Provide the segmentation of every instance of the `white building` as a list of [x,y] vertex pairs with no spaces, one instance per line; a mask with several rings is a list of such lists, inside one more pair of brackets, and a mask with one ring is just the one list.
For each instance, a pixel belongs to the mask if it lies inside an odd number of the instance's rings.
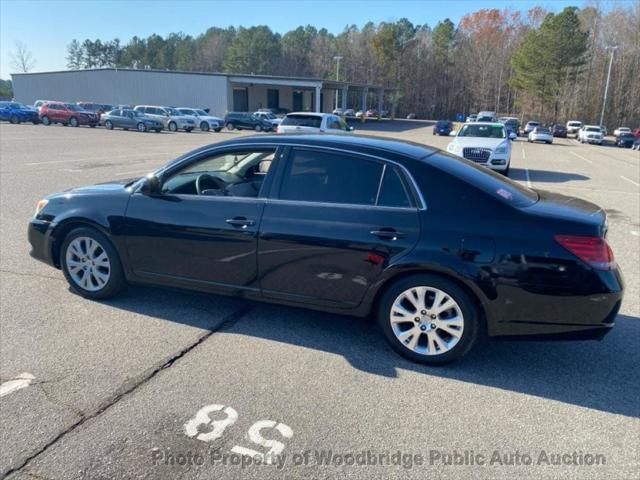
[[323,80],[318,78],[216,73],[206,73],[141,69],[100,68],[94,69],[12,74],[13,87],[15,100],[27,104],[33,104],[37,99],[71,102],[82,101],[108,104],[182,106],[209,109],[212,114],[222,116],[228,111],[254,111],[260,108],[283,108],[293,111],[315,111],[330,112],[335,108],[337,94],[339,107],[365,110],[370,108],[394,110],[392,104],[384,101],[392,90],[377,86]]

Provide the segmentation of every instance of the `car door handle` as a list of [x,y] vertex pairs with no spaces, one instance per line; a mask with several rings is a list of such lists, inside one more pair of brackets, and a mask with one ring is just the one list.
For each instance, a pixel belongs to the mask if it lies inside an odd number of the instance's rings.
[[395,240],[406,237],[407,235],[406,233],[397,231],[393,229],[382,229],[378,230],[374,230],[369,233],[372,235],[378,237],[382,239]]
[[249,226],[253,226],[255,222],[244,217],[234,217],[236,218],[227,219],[226,222],[227,223],[233,226],[243,228],[243,229],[248,227]]

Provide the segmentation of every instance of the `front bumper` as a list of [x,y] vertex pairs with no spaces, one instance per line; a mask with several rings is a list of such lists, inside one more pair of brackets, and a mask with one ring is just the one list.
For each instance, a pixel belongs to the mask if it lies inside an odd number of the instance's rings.
[[583,140],[584,142],[596,144],[602,144],[603,142],[603,138],[591,137],[585,137]]
[[57,266],[52,256],[53,250],[54,239],[52,235],[54,225],[50,222],[34,218],[29,222],[28,229],[28,240],[31,246],[30,255],[34,258],[47,264],[53,266]]

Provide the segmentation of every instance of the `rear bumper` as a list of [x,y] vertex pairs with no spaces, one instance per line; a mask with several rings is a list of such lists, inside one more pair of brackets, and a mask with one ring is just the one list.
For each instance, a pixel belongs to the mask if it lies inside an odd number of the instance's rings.
[[52,266],[56,266],[52,256],[54,240],[52,236],[53,226],[51,222],[36,219],[32,219],[29,223],[28,228],[28,240],[31,246],[30,255],[34,258],[47,264]]

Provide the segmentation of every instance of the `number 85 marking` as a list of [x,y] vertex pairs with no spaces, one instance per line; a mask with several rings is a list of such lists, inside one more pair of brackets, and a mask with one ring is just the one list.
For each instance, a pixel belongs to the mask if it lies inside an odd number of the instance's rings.
[[[202,407],[195,416],[184,425],[185,435],[206,442],[211,442],[221,437],[226,429],[237,421],[238,417],[237,411],[231,407],[218,404],[213,404]],[[231,451],[238,454],[254,457],[258,456],[263,457],[265,463],[270,464],[275,456],[280,455],[286,446],[279,440],[265,439],[260,432],[265,429],[275,429],[285,438],[290,439],[293,435],[292,429],[287,425],[270,420],[259,420],[248,429],[248,437],[254,443],[268,449],[268,452],[264,453],[238,445],[234,446]],[[226,418],[218,420],[212,420],[210,414],[221,411],[226,414]],[[204,433],[199,433],[199,426],[210,427],[211,431]]]

